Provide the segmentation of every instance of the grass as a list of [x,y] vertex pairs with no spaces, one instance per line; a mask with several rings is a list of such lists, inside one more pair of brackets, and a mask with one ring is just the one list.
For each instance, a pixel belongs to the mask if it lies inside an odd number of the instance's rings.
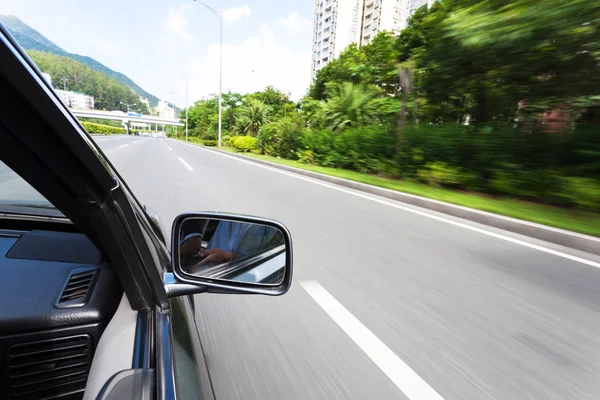
[[[442,188],[438,188],[423,184],[401,180],[389,179],[348,170],[302,164],[297,161],[284,159],[253,153],[238,153],[250,158],[254,158],[328,175],[428,198],[514,218],[590,235],[600,237],[600,214],[554,207],[506,198],[496,198],[470,193],[466,193]],[[221,148],[221,150],[236,153],[233,148]]]

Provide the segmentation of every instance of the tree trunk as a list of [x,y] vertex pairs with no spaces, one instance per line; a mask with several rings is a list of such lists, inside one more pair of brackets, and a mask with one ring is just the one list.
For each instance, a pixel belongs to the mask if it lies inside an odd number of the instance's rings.
[[408,63],[401,64],[398,69],[399,82],[402,96],[402,104],[400,112],[398,116],[396,130],[396,162],[399,164],[401,160],[403,148],[404,134],[406,128],[407,104],[409,96],[412,90],[413,82],[413,66],[407,62]]
[[475,122],[478,123],[485,122],[486,118],[487,99],[486,94],[486,90],[485,85],[480,82],[478,82],[475,95],[476,107],[474,115]]
[[397,119],[396,152],[397,161],[400,161],[401,154],[403,149],[403,144],[405,125],[405,120],[407,112],[407,99],[408,95],[403,93],[402,98],[402,104],[400,112]]

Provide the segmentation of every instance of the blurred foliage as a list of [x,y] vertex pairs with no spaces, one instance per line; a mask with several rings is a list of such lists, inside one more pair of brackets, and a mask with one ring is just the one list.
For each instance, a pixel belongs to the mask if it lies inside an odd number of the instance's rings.
[[250,152],[258,149],[258,139],[254,137],[250,136],[237,136],[230,139],[231,146],[232,146],[237,150],[241,152]]
[[258,135],[258,146],[263,154],[271,155],[291,159],[297,159],[296,149],[301,148],[301,140],[304,133],[304,121],[297,115],[292,115],[275,122],[262,126]]
[[82,125],[89,133],[100,134],[126,134],[126,129],[121,127],[117,127],[109,125],[97,124],[84,121],[79,121]]
[[374,123],[377,111],[374,100],[377,94],[375,90],[367,88],[361,85],[356,85],[349,82],[345,82],[335,87],[331,88],[328,100],[324,103],[323,110],[323,116],[329,128],[333,131],[339,131],[345,128],[368,125]]
[[[417,10],[398,37],[382,31],[366,46],[351,45],[318,72],[297,112],[288,98],[274,88],[240,97],[235,113],[235,131],[257,137],[256,146],[262,154],[295,160],[304,164],[353,170],[465,191],[512,197],[555,205],[600,211],[600,16],[600,3],[587,0],[443,0]],[[229,141],[234,148],[239,139],[234,137]]]
[[122,127],[122,121],[118,120],[110,120],[93,118],[77,117],[80,120],[91,123],[105,125],[117,127]]
[[229,135],[225,135],[223,136],[222,137],[222,146],[227,147],[231,146],[230,145],[230,139],[233,138]]

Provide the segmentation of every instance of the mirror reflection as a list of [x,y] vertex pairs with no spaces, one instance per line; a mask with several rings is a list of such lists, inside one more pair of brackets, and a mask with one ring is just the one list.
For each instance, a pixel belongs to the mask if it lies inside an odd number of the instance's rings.
[[182,223],[179,233],[179,263],[182,271],[199,278],[228,280],[277,286],[283,282],[286,265],[286,247],[283,233],[278,228],[258,223],[249,223],[224,219],[189,218]]

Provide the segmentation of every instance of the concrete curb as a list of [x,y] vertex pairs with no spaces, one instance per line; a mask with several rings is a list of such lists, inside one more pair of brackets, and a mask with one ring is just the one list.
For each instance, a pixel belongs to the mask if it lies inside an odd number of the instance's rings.
[[225,154],[301,175],[349,188],[413,205],[508,231],[594,254],[600,255],[600,239],[590,236],[526,221],[516,219],[452,204],[374,186],[314,172],[274,163],[237,154],[206,147],[201,147],[207,150]]

